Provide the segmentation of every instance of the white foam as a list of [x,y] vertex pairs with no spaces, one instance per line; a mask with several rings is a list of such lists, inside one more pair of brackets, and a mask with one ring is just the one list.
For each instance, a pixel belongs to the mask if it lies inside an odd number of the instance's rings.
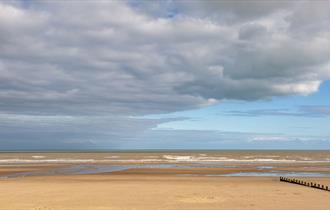
[[103,158],[111,159],[114,158],[119,158],[119,156],[107,156]]
[[179,156],[167,155],[162,156],[166,159],[170,160],[183,161],[192,161],[193,159],[193,157],[191,156]]
[[[288,162],[286,163],[295,162],[303,162],[301,163],[307,162],[311,163],[312,162],[330,162],[330,159],[321,160],[301,159],[303,160],[289,159],[282,159],[264,158],[243,159],[238,159],[223,157],[218,157],[192,156],[188,156],[164,155],[163,158],[169,162],[246,162],[250,163],[257,162],[262,162],[266,163],[270,162],[275,163],[283,163]],[[249,156],[249,158],[253,157]]]
[[0,163],[85,163],[95,162],[95,160],[93,159],[0,159]]
[[[147,156],[140,159],[136,158],[132,159],[120,159],[119,160],[120,156],[108,156],[101,159],[85,159],[63,158],[58,158],[48,159],[44,156],[38,155],[31,156],[31,158],[27,159],[13,158],[9,159],[0,159],[0,164],[5,164],[16,163],[14,164],[23,163],[85,163],[110,163],[114,162],[131,163],[157,162],[180,163],[205,163],[209,162],[216,163],[230,162],[237,163],[290,163],[294,162],[299,163],[330,163],[330,158],[318,159],[314,159],[302,157],[296,159],[292,157],[288,157],[280,159],[276,158],[269,158],[269,156],[258,158],[250,156],[247,159],[246,157],[234,158],[222,156],[201,156],[200,154],[192,155],[167,155],[163,155],[161,159],[156,156]],[[152,157],[156,157],[158,158],[150,158]]]
[[45,158],[45,156],[40,156],[34,155],[36,156],[32,156],[32,158],[39,159]]
[[160,159],[117,159],[115,160],[108,160],[111,162],[161,162],[165,160]]
[[150,162],[161,162],[165,160],[160,159],[105,159],[101,160],[89,159],[73,159],[67,158],[47,159],[36,158],[32,159],[22,159],[14,158],[12,159],[0,159],[0,164],[7,164],[32,163],[102,163],[121,162],[134,163],[141,162],[139,163]]

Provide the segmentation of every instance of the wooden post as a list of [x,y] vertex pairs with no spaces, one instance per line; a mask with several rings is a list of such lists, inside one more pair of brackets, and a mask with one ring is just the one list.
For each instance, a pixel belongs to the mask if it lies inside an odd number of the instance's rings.
[[293,178],[292,179],[287,177],[284,177],[280,176],[280,181],[296,184],[302,185],[305,186],[319,189],[323,190],[330,191],[330,187],[325,185],[318,184],[314,182],[315,183],[311,182],[308,182],[301,180]]

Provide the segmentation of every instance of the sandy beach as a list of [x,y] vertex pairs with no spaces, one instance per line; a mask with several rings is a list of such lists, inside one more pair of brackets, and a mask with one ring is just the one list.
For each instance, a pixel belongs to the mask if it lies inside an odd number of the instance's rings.
[[[201,177],[164,175],[158,174],[149,175],[141,174],[107,174],[85,175],[29,177],[4,180],[0,180],[0,209],[34,210],[41,209],[46,210],[85,209],[112,209],[127,210],[134,209],[138,210],[153,209],[226,209],[291,210],[327,209],[330,205],[329,192],[301,186],[280,182],[277,177]],[[311,178],[321,184],[330,184],[330,178]]]
[[1,153],[0,158],[0,209],[9,210],[99,210],[130,210],[163,209],[172,210],[195,209],[206,210],[210,209],[237,210],[292,210],[329,209],[330,203],[329,197],[330,192],[312,188],[278,181],[281,174],[287,174],[293,179],[296,175],[299,180],[317,182],[318,184],[330,186],[330,180],[329,153],[315,153],[298,152],[290,154],[281,152],[245,152],[229,153],[225,152],[211,153],[175,153],[171,154],[163,153],[122,153],[118,154],[108,153]]

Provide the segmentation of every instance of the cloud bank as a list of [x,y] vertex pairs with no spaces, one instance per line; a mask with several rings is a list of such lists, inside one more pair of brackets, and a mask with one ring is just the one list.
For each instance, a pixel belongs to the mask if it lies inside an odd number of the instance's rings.
[[40,1],[23,4],[2,2],[0,8],[0,41],[0,78],[1,82],[0,97],[2,110],[17,112],[70,113],[119,113],[144,114],[170,112],[198,107],[226,99],[251,100],[283,95],[302,94],[309,94],[317,91],[320,84],[330,76],[330,59],[329,16],[330,3],[326,1],[302,3],[298,2],[268,3],[253,2],[243,3],[207,1],[197,1],[193,3],[173,2],[168,12],[172,12],[170,17],[137,6],[131,2],[118,1],[112,2],[44,2]]
[[[82,2],[68,1],[0,1],[0,108],[3,118],[9,119],[11,115],[50,116],[58,116],[65,122],[65,116],[117,116],[123,124],[132,122],[128,116],[140,116],[148,114],[166,113],[206,106],[220,102],[225,99],[252,100],[270,98],[274,96],[307,95],[317,91],[321,83],[330,78],[330,14],[330,2],[326,1],[251,1],[245,2],[217,1],[196,1],[187,3],[182,1],[157,1],[150,3],[135,1],[88,1]],[[43,121],[50,122],[47,117]]]

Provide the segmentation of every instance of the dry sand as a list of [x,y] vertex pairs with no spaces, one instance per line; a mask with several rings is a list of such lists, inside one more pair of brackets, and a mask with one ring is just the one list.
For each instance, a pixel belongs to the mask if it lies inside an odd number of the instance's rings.
[[[0,180],[0,209],[13,210],[19,209],[26,210],[61,210],[110,209],[148,210],[167,209],[179,210],[186,209],[228,209],[293,210],[330,209],[330,192],[281,182],[277,178],[267,177],[219,177],[187,176],[181,177],[173,175],[164,175],[160,173],[144,174],[140,170],[138,174],[133,173],[86,175],[54,176],[30,177]],[[309,180],[317,181],[321,184],[330,185],[330,178],[309,178]]]

